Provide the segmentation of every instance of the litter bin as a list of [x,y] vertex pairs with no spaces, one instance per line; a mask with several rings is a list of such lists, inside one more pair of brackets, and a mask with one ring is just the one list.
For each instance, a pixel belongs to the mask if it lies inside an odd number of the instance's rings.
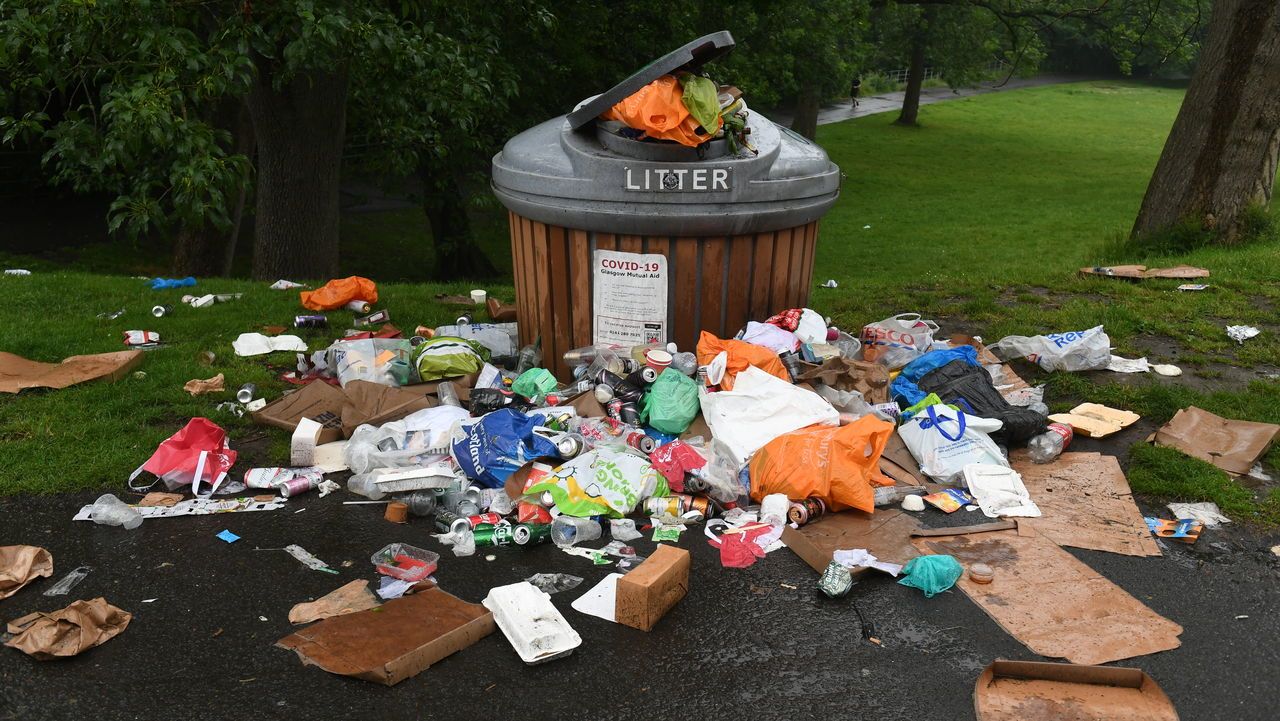
[[582,102],[573,112],[530,128],[509,140],[492,161],[492,188],[508,211],[521,344],[540,339],[547,367],[565,379],[564,351],[598,342],[638,343],[675,341],[682,350],[693,350],[701,329],[730,337],[750,319],[762,319],[777,311],[808,303],[819,221],[839,194],[839,170],[818,145],[748,110],[749,139],[756,152],[744,148],[732,153],[725,138],[710,140],[694,148],[672,142],[632,139],[597,119],[604,112],[662,75],[697,69],[733,49],[732,35],[724,31],[702,37],[655,61],[606,92]]

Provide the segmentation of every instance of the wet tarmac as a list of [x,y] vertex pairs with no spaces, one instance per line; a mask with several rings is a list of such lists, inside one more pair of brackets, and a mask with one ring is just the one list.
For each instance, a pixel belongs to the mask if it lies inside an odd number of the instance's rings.
[[[788,550],[778,550],[747,570],[723,569],[697,526],[677,544],[693,552],[690,594],[649,634],[574,612],[568,604],[611,570],[550,547],[481,549],[475,556],[457,559],[430,538],[427,520],[400,527],[382,520],[380,506],[341,506],[346,495],[302,496],[281,511],[156,519],[133,531],[70,522],[74,510],[97,494],[0,499],[0,545],[24,543],[46,546],[53,554],[56,572],[0,603],[0,620],[101,595],[135,616],[121,636],[72,660],[37,662],[12,649],[0,648],[0,719],[194,719],[378,718],[383,719],[679,719],[727,715],[754,718],[973,719],[972,686],[980,670],[994,658],[1038,659],[956,589],[932,599],[885,576],[868,577],[846,599],[828,600],[815,591],[816,574]],[[293,630],[286,618],[292,605],[324,594],[353,579],[377,580],[368,556],[393,540],[442,551],[438,580],[445,591],[478,603],[490,587],[519,581],[536,572],[566,572],[586,578],[582,586],[552,597],[584,642],[571,657],[526,667],[499,632],[393,688],[327,674],[273,644]],[[1195,547],[1164,543],[1164,559],[1071,550],[1073,554],[1185,629],[1180,649],[1118,663],[1145,669],[1165,688],[1184,720],[1228,718],[1244,721],[1274,719],[1280,682],[1280,561],[1268,548],[1280,541],[1234,530],[1206,532]],[[79,564],[94,570],[68,597],[48,598],[41,592]],[[309,570],[279,549],[296,542],[342,572],[338,576]],[[960,511],[950,518],[928,511],[930,525],[976,523],[985,519]],[[854,605],[874,627],[881,646],[863,640]],[[214,537],[224,528],[243,537],[231,545]],[[642,555],[654,548],[648,539],[633,542]]]

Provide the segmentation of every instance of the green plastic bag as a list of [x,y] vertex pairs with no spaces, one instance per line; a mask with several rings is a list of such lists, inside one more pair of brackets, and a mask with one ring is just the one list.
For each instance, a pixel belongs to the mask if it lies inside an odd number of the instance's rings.
[[704,130],[709,134],[714,134],[719,128],[720,106],[718,96],[718,90],[716,84],[708,78],[687,73],[683,73],[679,79],[683,88],[682,101],[688,111]]
[[413,363],[418,373],[420,381],[425,382],[466,375],[479,372],[490,357],[489,350],[475,341],[451,336],[439,336],[428,340],[413,349]]
[[956,559],[949,555],[927,555],[910,559],[903,569],[905,577],[899,580],[899,584],[921,589],[926,597],[930,598],[951,588],[963,573],[964,569]]
[[512,391],[519,395],[529,399],[538,399],[557,388],[557,380],[549,370],[542,368],[533,368],[526,371],[516,378],[512,385]]
[[674,369],[668,368],[662,372],[646,394],[641,415],[641,422],[646,423],[656,430],[668,434],[677,435],[685,431],[697,416],[700,409],[697,384],[693,379]]

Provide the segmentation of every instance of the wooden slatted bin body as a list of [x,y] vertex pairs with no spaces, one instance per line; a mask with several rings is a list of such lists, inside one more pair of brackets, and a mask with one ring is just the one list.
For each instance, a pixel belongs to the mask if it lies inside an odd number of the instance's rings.
[[571,379],[571,370],[562,359],[567,350],[593,344],[592,252],[597,249],[665,255],[668,266],[668,337],[683,351],[694,351],[700,331],[707,330],[721,337],[731,337],[751,319],[762,320],[779,311],[808,305],[817,239],[817,220],[794,228],[741,235],[686,237],[650,235],[619,235],[546,224],[509,212],[515,287],[521,346],[540,339],[545,365],[564,381]]

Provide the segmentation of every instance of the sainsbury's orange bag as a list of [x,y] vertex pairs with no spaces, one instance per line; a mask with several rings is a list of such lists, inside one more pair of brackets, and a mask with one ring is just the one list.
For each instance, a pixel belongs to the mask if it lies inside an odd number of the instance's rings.
[[797,501],[812,497],[822,499],[833,512],[853,508],[868,512],[874,511],[874,486],[893,485],[893,480],[879,472],[879,460],[885,445],[894,432],[894,424],[867,415],[847,425],[838,427],[815,425],[779,436],[757,452],[750,462],[751,498],[759,503],[768,494],[785,493],[789,499]]
[[743,341],[731,339],[721,339],[706,331],[702,331],[696,349],[697,360],[700,366],[708,365],[721,351],[727,352],[727,363],[725,373],[719,385],[724,390],[732,390],[736,375],[750,366],[754,366],[783,380],[791,382],[790,376],[778,355],[768,348]]
[[354,300],[376,303],[378,298],[376,284],[371,280],[356,275],[342,279],[334,279],[314,291],[300,291],[301,304],[308,309],[320,311],[337,309]]

